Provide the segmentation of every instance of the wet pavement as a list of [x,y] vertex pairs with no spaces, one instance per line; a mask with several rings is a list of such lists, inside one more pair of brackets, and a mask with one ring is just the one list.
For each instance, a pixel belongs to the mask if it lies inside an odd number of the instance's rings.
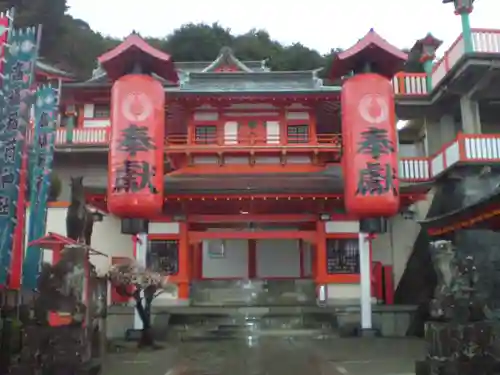
[[265,337],[266,338],[192,341],[169,343],[162,350],[136,352],[136,350],[127,349],[121,353],[110,354],[103,375],[126,375],[130,374],[159,375],[409,375],[414,373],[414,361],[423,358],[424,344],[421,340],[408,339],[352,338],[354,339],[338,338],[316,340],[311,338]]

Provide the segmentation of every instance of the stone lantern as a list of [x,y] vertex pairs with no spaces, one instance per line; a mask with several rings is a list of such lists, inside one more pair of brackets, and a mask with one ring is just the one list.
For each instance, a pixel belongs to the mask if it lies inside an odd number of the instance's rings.
[[442,45],[442,41],[436,38],[429,32],[425,37],[417,41],[412,49],[414,51],[418,54],[420,63],[422,63],[425,72],[427,76],[427,86],[429,93],[432,88],[431,80],[432,74],[432,63],[435,58],[437,49]]
[[453,3],[454,5],[456,15],[460,15],[462,23],[462,34],[464,41],[465,53],[469,53],[473,52],[472,35],[471,31],[469,14],[472,12],[474,0],[442,0],[443,4]]
[[469,14],[472,13],[474,0],[443,0],[443,4],[452,3],[454,3],[455,10],[455,14],[459,15],[460,14],[464,13],[464,12]]

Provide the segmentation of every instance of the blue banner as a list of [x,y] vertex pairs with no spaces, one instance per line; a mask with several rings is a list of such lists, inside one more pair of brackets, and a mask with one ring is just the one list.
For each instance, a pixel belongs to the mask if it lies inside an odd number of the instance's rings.
[[32,95],[30,89],[34,73],[34,67],[37,55],[37,44],[35,28],[15,30],[9,31],[8,44],[4,56],[5,62],[3,72],[3,84],[1,95],[4,102],[4,108],[0,122],[0,143],[1,147],[0,160],[1,171],[0,180],[0,285],[6,285],[10,269],[13,244],[13,235],[17,221],[17,214],[16,209],[20,191],[19,180],[23,154],[26,141],[26,134],[28,126]]
[[[28,242],[29,243],[44,236],[46,231],[47,205],[50,186],[50,177],[52,170],[56,133],[56,122],[58,115],[58,111],[57,94],[56,90],[49,86],[42,86],[37,89],[35,96],[35,127],[32,151],[30,157],[32,164],[30,179],[30,198]],[[31,246],[27,249],[23,264],[22,283],[22,289],[35,289],[41,261],[43,253],[39,246]]]

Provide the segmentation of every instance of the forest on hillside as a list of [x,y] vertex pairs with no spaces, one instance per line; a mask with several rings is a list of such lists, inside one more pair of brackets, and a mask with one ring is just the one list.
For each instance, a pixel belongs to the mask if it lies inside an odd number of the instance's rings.
[[[274,70],[310,70],[325,66],[340,49],[334,47],[326,56],[300,43],[284,45],[275,40],[264,30],[251,30],[241,35],[233,35],[230,30],[218,24],[185,24],[164,37],[144,38],[153,46],[172,55],[174,61],[213,61],[223,46],[231,47],[237,57],[243,60],[268,60],[268,65]],[[60,68],[74,73],[77,77],[87,78],[96,67],[96,60],[99,55],[120,43],[119,39],[101,35],[97,30],[92,30],[85,20],[77,19],[68,14],[67,0],[0,0],[0,9],[5,10],[13,7],[16,9],[15,26],[22,27],[43,24],[40,56],[47,62]],[[422,71],[422,67],[417,61],[407,65],[407,71]]]

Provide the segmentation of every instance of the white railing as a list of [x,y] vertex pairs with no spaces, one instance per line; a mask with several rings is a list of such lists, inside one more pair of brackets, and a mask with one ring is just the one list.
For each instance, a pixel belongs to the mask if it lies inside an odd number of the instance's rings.
[[400,72],[394,76],[392,83],[393,83],[394,93],[397,95],[420,96],[426,95],[428,94],[426,78],[426,73],[408,73]]
[[[444,55],[442,59],[438,61],[434,67],[432,74],[432,88],[437,87],[440,83],[454,67],[465,54],[465,43],[462,35],[460,35],[451,46],[449,50]],[[495,54],[500,54],[500,30],[474,29],[472,31],[472,52],[476,53]]]
[[[56,137],[56,146],[81,145],[107,145],[109,138],[109,128],[103,128],[75,129],[74,128],[70,143],[68,138],[67,129],[62,128],[57,130]],[[28,133],[28,140],[32,142],[33,136],[33,132],[31,129]]]
[[418,181],[422,181],[429,180],[430,178],[429,163],[427,158],[412,158],[408,159],[402,158],[399,162],[399,177],[401,180]]
[[500,159],[500,135],[479,135],[475,136],[464,136],[463,142],[464,144],[464,153],[463,157],[464,161],[478,161],[482,160],[489,161],[489,160],[494,161]]
[[474,52],[479,53],[500,53],[500,30],[490,30],[474,29],[472,33],[472,40],[473,48]]

